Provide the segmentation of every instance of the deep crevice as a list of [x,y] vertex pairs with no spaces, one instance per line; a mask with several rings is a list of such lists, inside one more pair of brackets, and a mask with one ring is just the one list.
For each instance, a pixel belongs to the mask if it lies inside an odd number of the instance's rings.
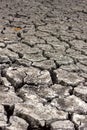
[[73,88],[69,90],[69,94],[72,95],[73,95],[74,87],[71,87]]
[[46,124],[45,122],[45,126],[41,127],[43,126],[38,126],[38,128],[34,128],[33,126],[29,125],[27,128],[27,130],[51,130],[50,125],[46,125]]
[[56,64],[56,69],[61,67],[61,65],[60,65],[55,61],[57,60],[54,60],[55,66]]
[[57,84],[58,82],[56,73],[52,70],[54,69],[52,69],[48,72],[50,72],[50,74],[52,81],[53,84]]
[[78,125],[74,123],[74,126],[75,130],[79,130],[79,126]]
[[79,126],[73,121],[73,113],[72,112],[68,112],[68,120],[69,120],[74,124],[74,128],[75,130],[79,130]]
[[9,124],[10,122],[10,118],[13,114],[14,113],[15,105],[14,104],[12,105],[6,104],[2,104],[4,108],[4,110],[6,114],[7,118],[7,122],[5,123]]
[[23,54],[19,52],[18,53],[19,58],[22,58],[23,56]]

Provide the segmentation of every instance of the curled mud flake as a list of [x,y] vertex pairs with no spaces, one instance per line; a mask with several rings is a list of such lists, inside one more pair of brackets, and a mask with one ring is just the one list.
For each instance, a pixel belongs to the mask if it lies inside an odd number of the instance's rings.
[[17,32],[18,31],[22,30],[23,29],[19,27],[16,27],[12,29]]

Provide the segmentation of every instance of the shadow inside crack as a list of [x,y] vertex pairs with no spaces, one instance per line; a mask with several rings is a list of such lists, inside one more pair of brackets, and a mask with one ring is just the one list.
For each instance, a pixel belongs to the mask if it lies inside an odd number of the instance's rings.
[[50,126],[46,126],[42,127],[41,126],[38,128],[33,128],[33,127],[29,125],[27,129],[28,130],[50,130]]
[[7,117],[7,122],[5,123],[10,124],[10,118],[13,114],[14,113],[15,105],[14,104],[12,105],[6,104],[2,104],[4,108],[5,113]]

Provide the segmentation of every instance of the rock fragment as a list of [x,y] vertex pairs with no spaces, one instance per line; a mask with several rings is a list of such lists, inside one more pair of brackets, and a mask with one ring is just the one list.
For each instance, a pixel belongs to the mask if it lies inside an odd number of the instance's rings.
[[52,106],[56,106],[58,109],[63,110],[69,112],[73,112],[82,114],[86,114],[87,113],[87,109],[85,108],[87,108],[87,104],[79,98],[73,95],[71,96],[69,96],[64,99],[64,98],[55,99],[51,102]]
[[74,123],[78,126],[79,130],[86,130],[87,128],[87,115],[82,115],[74,113],[73,116],[72,120],[73,120]]
[[11,119],[11,125],[6,127],[7,130],[15,130],[13,129],[17,130],[15,129],[22,130],[27,130],[29,124],[24,120],[23,119],[16,116],[12,116]]
[[0,104],[8,104],[6,103],[10,104],[14,103],[13,104],[20,102],[22,102],[22,99],[17,96],[15,92],[10,90],[6,90],[6,87],[5,89],[3,85],[1,86],[0,84]]
[[40,71],[39,69],[32,67],[28,67],[30,68],[26,67],[20,66],[22,67],[9,67],[8,69],[4,70],[6,72],[4,72],[7,78],[11,83],[14,87],[19,88],[25,83],[29,84],[44,85],[51,85],[52,83],[49,71],[45,70],[44,71]]
[[54,71],[56,73],[58,82],[63,84],[67,84],[73,86],[75,86],[82,82],[84,82],[84,78],[83,78],[79,76],[78,75],[78,74],[73,72],[69,72],[65,70],[59,69],[58,69]]
[[33,62],[32,66],[35,66],[42,69],[46,69],[47,71],[47,69],[51,70],[51,68],[56,68],[56,66],[54,62],[55,61],[49,60],[46,60],[38,62]]
[[68,56],[63,56],[59,57],[56,61],[56,63],[59,65],[65,65],[72,64],[73,63],[73,59]]
[[38,103],[34,105],[29,103],[30,102],[25,102],[24,104],[20,104],[18,105],[17,103],[15,112],[16,114],[16,115],[26,120],[27,120],[28,123],[31,123],[32,128],[39,128],[39,126],[44,127],[45,125],[45,123],[49,125],[52,121],[55,121],[59,119],[67,119],[67,113],[63,112],[64,111],[59,111],[55,108],[54,108],[49,105],[44,106],[40,103]]
[[61,130],[59,129],[64,130],[75,130],[74,125],[73,123],[68,120],[64,120],[66,121],[57,121],[51,124],[51,130]]
[[35,90],[37,94],[38,95],[46,99],[52,100],[52,99],[60,97],[64,97],[69,96],[69,92],[73,89],[70,87],[63,86],[61,85],[55,84],[49,87],[42,87],[38,89]]
[[78,85],[75,89],[74,87],[74,94],[78,97],[85,101],[86,103],[87,101],[87,86],[85,86],[82,84]]

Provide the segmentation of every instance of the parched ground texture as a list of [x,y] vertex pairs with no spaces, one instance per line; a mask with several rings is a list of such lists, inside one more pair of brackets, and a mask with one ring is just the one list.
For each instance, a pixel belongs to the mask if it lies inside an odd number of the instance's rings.
[[87,130],[87,0],[0,0],[0,130]]

